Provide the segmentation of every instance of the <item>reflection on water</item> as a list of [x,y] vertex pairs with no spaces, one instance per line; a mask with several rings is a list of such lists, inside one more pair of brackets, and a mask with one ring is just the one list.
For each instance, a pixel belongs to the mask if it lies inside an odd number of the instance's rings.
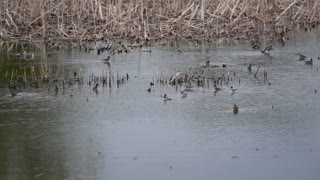
[[[97,94],[86,84],[68,88],[64,94],[60,90],[56,96],[53,90],[49,92],[44,88],[25,90],[12,99],[9,89],[2,86],[0,92],[0,179],[178,179],[264,179],[317,179],[320,175],[318,170],[320,145],[318,140],[320,124],[318,113],[320,109],[320,96],[313,91],[320,90],[318,66],[320,61],[316,60],[313,66],[309,66],[298,60],[294,53],[301,52],[317,60],[319,46],[319,37],[306,34],[295,38],[283,47],[275,45],[271,59],[266,58],[258,51],[252,50],[250,44],[222,45],[212,44],[200,47],[177,43],[174,47],[153,47],[151,53],[139,53],[137,49],[128,54],[116,54],[112,63],[113,71],[130,75],[130,79],[119,88],[99,87]],[[213,87],[195,87],[186,98],[181,98],[180,92],[184,87],[161,86],[157,83],[149,94],[147,90],[155,74],[172,74],[178,70],[185,71],[188,67],[202,64],[206,59],[215,64],[226,64],[230,73],[237,73],[228,86],[224,85],[221,91],[214,93]],[[89,54],[73,50],[56,52],[50,62],[50,67],[60,74],[68,74],[81,67],[86,80],[92,73],[99,74],[108,66],[98,59],[94,51]],[[257,78],[247,72],[247,66],[253,63],[253,72],[257,71],[258,65],[267,60],[268,80],[264,82],[262,69]],[[3,77],[5,66],[11,63],[6,59],[1,62],[1,75]],[[239,107],[239,113],[235,116],[231,110],[235,102]],[[160,98],[165,92],[173,100],[165,102]],[[231,96],[230,85],[240,90]],[[181,49],[183,53],[178,53],[175,48]]]

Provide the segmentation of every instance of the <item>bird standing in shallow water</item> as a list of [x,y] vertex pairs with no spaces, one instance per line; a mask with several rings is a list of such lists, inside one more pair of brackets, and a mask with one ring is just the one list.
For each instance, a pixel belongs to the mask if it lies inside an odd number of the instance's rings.
[[57,96],[58,91],[58,87],[56,85],[55,88],[55,92]]

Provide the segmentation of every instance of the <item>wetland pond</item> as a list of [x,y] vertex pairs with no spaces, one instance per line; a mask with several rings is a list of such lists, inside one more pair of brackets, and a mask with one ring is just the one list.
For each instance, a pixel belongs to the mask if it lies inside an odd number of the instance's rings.
[[[13,99],[8,87],[2,83],[0,93],[0,179],[14,180],[18,179],[29,180],[37,179],[46,180],[66,179],[71,180],[120,180],[127,179],[138,180],[145,179],[162,180],[257,179],[318,180],[320,176],[320,116],[320,74],[319,70],[320,62],[317,58],[320,54],[319,36],[311,33],[306,33],[291,39],[284,47],[274,43],[271,58],[265,56],[258,50],[253,50],[250,43],[219,44],[217,42],[199,46],[186,43],[175,43],[171,45],[149,47],[153,52],[141,52],[137,49],[132,49],[130,53],[115,54],[110,60],[113,71],[122,75],[129,74],[130,78],[118,88],[113,83],[112,87],[99,85],[96,92],[87,84],[89,77],[93,73],[99,75],[109,66],[100,59],[107,56],[107,51],[97,57],[96,51],[86,53],[77,49],[69,49],[53,52],[53,58],[45,57],[48,65],[57,77],[73,76],[74,69],[81,69],[84,79],[83,85],[68,86],[63,94],[59,84],[57,95],[52,87],[50,91],[43,87],[22,89]],[[157,83],[155,77],[159,74],[175,74],[178,70],[182,72],[190,67],[200,65],[207,60],[212,64],[220,65],[227,64],[225,70],[234,79],[227,84],[222,84],[220,92],[214,93],[213,83],[200,87],[194,86],[185,99],[180,96],[184,87]],[[2,54],[0,75],[4,78],[6,70],[19,65]],[[313,65],[309,65],[298,59],[295,52],[300,52],[314,59]],[[255,79],[254,74],[260,64],[266,64],[269,78],[264,82],[262,65]],[[232,109],[235,103],[239,108],[239,113],[234,115]],[[161,96],[166,94],[173,100],[165,102]],[[238,92],[231,94],[230,86],[237,88]],[[42,53],[34,53],[35,59],[40,59]],[[253,64],[251,74],[247,70],[248,64]],[[156,82],[151,88],[149,82]],[[261,47],[271,44],[265,43]],[[150,87],[152,92],[146,91]]]

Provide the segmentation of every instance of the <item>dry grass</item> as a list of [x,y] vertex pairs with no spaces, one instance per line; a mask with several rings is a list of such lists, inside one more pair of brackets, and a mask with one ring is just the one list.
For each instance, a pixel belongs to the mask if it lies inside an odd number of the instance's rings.
[[150,39],[163,37],[168,38],[201,38],[203,39],[225,37],[244,39],[263,34],[270,34],[283,36],[289,30],[315,27],[319,22],[320,14],[318,13],[320,8],[319,0],[262,0],[258,1],[254,0],[46,0],[42,1],[34,0],[21,0],[17,1],[7,0],[2,0],[0,7],[0,38],[11,38],[15,37],[31,39],[43,37],[49,38],[90,40],[95,39],[108,39],[112,37],[142,40],[148,38]]

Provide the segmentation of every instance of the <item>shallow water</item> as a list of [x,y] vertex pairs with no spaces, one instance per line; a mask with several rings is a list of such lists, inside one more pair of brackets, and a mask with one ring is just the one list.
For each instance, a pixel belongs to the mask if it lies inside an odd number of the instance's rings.
[[[320,177],[319,167],[320,163],[320,144],[318,139],[320,135],[320,94],[315,94],[314,90],[320,90],[320,74],[317,70],[320,64],[317,59],[319,55],[319,36],[309,33],[295,37],[284,46],[275,45],[271,59],[265,57],[258,51],[254,51],[248,43],[223,45],[216,43],[204,46],[198,46],[186,44],[174,44],[182,51],[181,55],[170,46],[152,47],[152,53],[139,53],[136,49],[128,54],[115,55],[111,63],[115,72],[130,74],[130,79],[119,88],[98,87],[98,95],[87,85],[70,87],[64,95],[59,91],[57,96],[42,89],[27,90],[12,99],[9,89],[0,88],[0,179],[102,179],[120,180],[125,179],[181,179],[185,180],[228,179],[304,179],[315,180]],[[194,87],[194,91],[189,93],[187,98],[181,98],[180,92],[183,88],[178,87],[154,85],[150,94],[146,91],[155,74],[172,74],[177,70],[183,71],[192,66],[203,63],[205,58],[213,64],[227,64],[231,77],[236,73],[229,85],[224,85],[222,90],[215,94],[212,87]],[[74,67],[83,69],[86,78],[92,73],[101,74],[102,69],[107,67],[93,51],[89,54],[75,50],[56,52],[49,64],[54,68],[59,68],[58,74],[69,74],[68,69]],[[252,77],[258,66],[266,60],[268,63],[268,80],[264,83],[262,66],[257,78]],[[293,52],[300,52],[315,59],[314,65],[310,66],[298,60]],[[239,113],[235,116],[231,110],[235,102],[239,107]],[[167,94],[173,100],[164,102],[160,95]],[[253,64],[253,73],[247,73],[247,64]],[[231,95],[230,86],[238,88],[238,92]]]

